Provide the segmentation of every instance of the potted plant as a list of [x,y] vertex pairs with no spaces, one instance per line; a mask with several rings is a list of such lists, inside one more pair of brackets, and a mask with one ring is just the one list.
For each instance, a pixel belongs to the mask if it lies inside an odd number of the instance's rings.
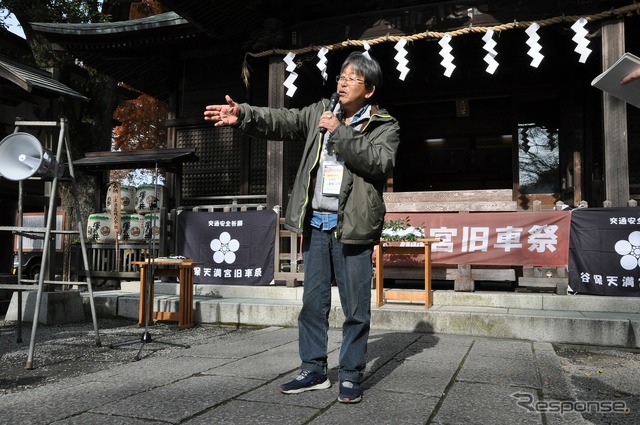
[[424,227],[411,225],[409,217],[393,220],[385,221],[381,237],[383,244],[391,246],[422,246],[422,242],[417,241],[425,237]]

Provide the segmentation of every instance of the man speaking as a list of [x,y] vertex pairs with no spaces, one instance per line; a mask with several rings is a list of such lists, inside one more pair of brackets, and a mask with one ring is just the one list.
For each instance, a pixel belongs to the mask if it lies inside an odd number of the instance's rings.
[[377,61],[365,53],[353,52],[346,58],[336,79],[337,90],[331,101],[321,101],[300,109],[277,109],[238,104],[226,95],[226,104],[205,106],[204,119],[213,122],[215,126],[234,126],[246,134],[257,138],[306,142],[287,209],[285,227],[303,235],[304,288],[302,308],[298,318],[299,336],[300,373],[295,379],[280,386],[281,393],[290,394],[329,388],[331,383],[327,376],[327,339],[332,280],[336,281],[344,315],[343,338],[339,356],[339,402],[356,403],[362,400],[361,382],[366,365],[366,353],[371,314],[372,250],[380,239],[386,211],[382,195],[386,179],[394,167],[399,141],[399,123],[373,101],[382,83],[382,71]]

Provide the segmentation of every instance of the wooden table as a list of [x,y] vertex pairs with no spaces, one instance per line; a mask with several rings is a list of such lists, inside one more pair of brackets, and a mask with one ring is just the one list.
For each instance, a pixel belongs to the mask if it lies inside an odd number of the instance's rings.
[[[159,258],[146,261],[135,261],[131,263],[140,267],[140,283],[139,326],[144,326],[145,313],[147,311],[149,323],[153,323],[154,320],[165,320],[178,321],[178,329],[185,329],[193,327],[193,268],[200,263],[196,263],[189,259],[174,259]],[[153,306],[154,298],[154,281],[156,276],[177,277],[179,280],[179,304],[178,313],[174,312],[156,311],[152,308],[147,308],[147,298],[145,289],[147,281],[149,264],[153,265],[153,274],[149,288],[150,293],[148,298]]]
[[[379,307],[383,305],[386,300],[409,301],[419,301],[424,302],[426,309],[430,308],[433,304],[433,297],[431,287],[431,244],[442,241],[438,238],[426,238],[416,240],[425,246],[399,246],[398,243],[388,242],[380,242],[377,247],[376,251],[375,260],[376,269],[375,273],[376,283],[376,306]],[[424,291],[420,290],[390,290],[384,291],[384,269],[383,260],[384,254],[395,254],[414,255],[422,253],[423,250],[425,256],[424,265],[424,279],[425,287]]]

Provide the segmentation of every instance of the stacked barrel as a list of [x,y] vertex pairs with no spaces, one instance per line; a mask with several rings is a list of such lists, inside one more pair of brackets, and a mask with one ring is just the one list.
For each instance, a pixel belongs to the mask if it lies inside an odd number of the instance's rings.
[[[165,186],[148,185],[132,186],[112,184],[108,185],[104,212],[99,212],[89,215],[87,226],[87,238],[90,243],[116,243],[116,237],[119,242],[133,244],[147,242],[151,239],[158,240],[160,233],[160,208],[165,206]],[[116,191],[118,191],[120,208],[120,233],[116,232],[113,225],[112,206],[112,199],[116,199]]]

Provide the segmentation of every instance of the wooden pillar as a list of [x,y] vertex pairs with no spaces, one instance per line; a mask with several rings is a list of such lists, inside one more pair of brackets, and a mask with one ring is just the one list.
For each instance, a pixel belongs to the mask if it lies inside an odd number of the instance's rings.
[[[629,177],[628,154],[627,125],[626,103],[605,92],[603,98],[604,160],[605,199],[611,201],[613,207],[625,207],[629,198]],[[602,55],[602,62],[603,70],[607,69],[624,54],[625,49],[624,30],[624,19],[612,19],[603,22],[601,31]]]
[[[269,140],[267,143],[267,182],[266,186],[267,204],[268,208],[278,205],[283,206],[284,159],[284,150],[282,141]],[[279,108],[284,107],[284,84],[285,67],[281,57],[277,56],[272,56],[269,62],[269,89],[268,106],[272,108]]]
[[[166,148],[171,149],[178,148],[177,133],[177,129],[175,125],[167,125],[167,123],[173,122],[184,111],[180,111],[180,97],[185,95],[179,90],[169,90],[169,95],[167,100],[168,116],[165,124],[167,131]],[[171,173],[165,171],[165,186],[167,190],[167,194],[172,202],[165,202],[165,207],[171,208],[175,208],[182,205],[181,196],[182,164],[180,164],[178,173],[171,172]],[[184,64],[182,60],[174,61],[169,69],[168,81],[171,87],[184,87],[186,77],[183,72],[184,68]]]
[[[457,267],[457,271],[456,276],[454,280],[454,291],[467,292],[475,292],[475,281],[473,280],[471,266],[470,264],[459,264]],[[470,215],[469,211],[460,211],[459,214],[465,214]]]
[[[181,197],[182,183],[182,164],[180,163],[176,172],[165,172],[165,184],[169,198],[172,200],[173,204],[167,201],[164,205],[170,208],[175,208],[182,205]],[[167,126],[167,148],[171,149],[173,148],[177,148],[177,129],[173,126]],[[172,111],[169,114],[169,119],[173,119],[175,115]]]
[[456,276],[454,282],[454,291],[459,292],[475,292],[475,283],[473,279],[471,269],[471,265],[467,264],[462,265],[457,265],[457,271]]
[[573,185],[574,189],[573,198],[573,205],[577,205],[583,200],[582,187],[583,189],[582,157],[582,153],[584,150],[584,136],[578,141],[574,141],[573,162]]

